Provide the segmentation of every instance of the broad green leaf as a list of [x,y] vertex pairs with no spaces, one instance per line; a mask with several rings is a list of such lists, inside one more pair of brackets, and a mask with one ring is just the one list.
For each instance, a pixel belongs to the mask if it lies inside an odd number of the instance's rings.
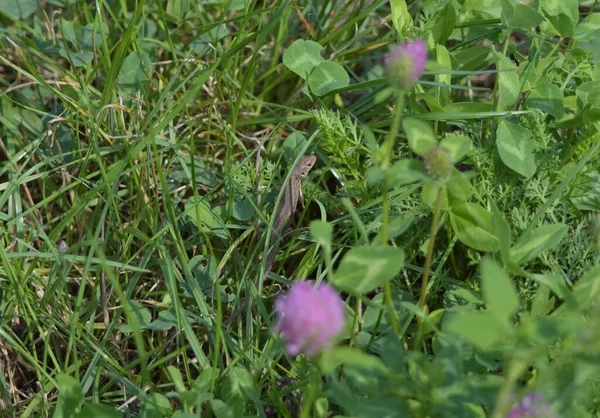
[[498,100],[498,110],[510,110],[519,97],[521,85],[515,66],[511,60],[505,56],[497,55],[497,67],[499,71],[498,76],[499,97]]
[[196,390],[203,392],[210,391],[212,386],[213,382],[214,375],[212,370],[208,369],[204,369],[199,375],[195,381],[193,385]]
[[379,150],[380,149],[379,144],[372,130],[366,125],[364,125],[363,130],[364,139],[366,144],[369,151],[372,156],[375,156]]
[[173,366],[168,366],[167,371],[173,384],[176,391],[181,393],[187,390],[180,370]]
[[515,314],[519,308],[520,302],[519,297],[508,275],[495,263],[491,257],[485,256],[480,265],[481,271],[482,289],[488,311],[498,315],[507,320]]
[[448,319],[445,323],[444,330],[461,336],[474,345],[484,349],[490,349],[495,347],[504,340],[506,335],[511,329],[504,320],[490,312],[474,311],[462,314],[455,314],[450,317],[447,315]]
[[330,407],[328,399],[325,397],[320,397],[315,401],[314,406],[314,412],[315,410],[314,416],[317,418],[325,418],[329,416],[329,409]]
[[224,382],[220,392],[221,399],[227,402],[236,398],[243,399],[254,391],[254,384],[253,377],[245,367],[239,366],[234,366],[228,369],[228,379]]
[[574,27],[578,20],[579,16],[579,7],[578,0],[540,0],[539,3],[541,9],[545,15],[552,28],[560,35],[563,37],[569,37],[574,35]]
[[348,347],[337,347],[325,350],[324,350],[319,360],[320,365],[323,373],[329,373],[335,370],[341,365],[358,367],[368,370],[376,370],[384,373],[388,370],[380,358],[366,353],[359,349]]
[[299,131],[294,131],[286,138],[283,144],[282,149],[283,156],[288,164],[293,164],[298,157],[303,151],[306,146],[307,142],[304,136]]
[[325,60],[320,54],[323,47],[314,41],[309,40],[307,41],[299,39],[294,42],[285,52],[283,56],[283,62],[285,66],[305,80],[307,80],[312,71]]
[[554,32],[562,37],[572,37],[574,34],[574,30],[573,23],[567,15],[563,14],[559,14],[558,16],[551,16],[547,15],[547,21],[554,30]]
[[390,4],[392,17],[392,21],[395,28],[399,35],[403,37],[406,32],[413,26],[413,20],[408,10],[407,5],[405,0],[390,0]]
[[467,0],[464,9],[471,11],[477,11],[484,12],[488,14],[497,18],[500,18],[501,13],[502,9],[501,4],[498,0]]
[[452,162],[455,163],[459,161],[470,150],[472,143],[471,139],[467,136],[462,134],[450,134],[441,140],[440,145],[443,148],[449,153]]
[[[404,233],[413,222],[415,218],[415,214],[409,213],[394,217],[389,220],[388,231],[388,240],[392,240],[397,237]],[[381,232],[379,232],[372,242],[381,242]]]
[[539,0],[540,7],[543,12],[550,16],[556,16],[560,14],[566,15],[573,24],[578,21],[579,15],[579,8],[578,0]]
[[165,396],[159,393],[154,392],[142,404],[142,413],[139,415],[142,417],[147,417],[166,418],[172,416],[172,408],[169,399]]
[[15,19],[22,20],[27,18],[35,12],[39,6],[37,0],[0,0],[0,12],[5,14]]
[[592,13],[579,22],[575,27],[575,31],[574,38],[579,41],[586,42],[594,41],[600,39],[600,13]]
[[456,52],[453,53],[453,57],[460,67],[459,68],[460,70],[465,71],[475,70],[479,69],[482,65],[491,55],[492,49],[487,46],[475,46],[470,48],[460,49]]
[[576,0],[539,0],[539,4],[542,10],[547,13],[551,15],[557,15],[561,13],[566,14],[574,23],[579,18],[578,1]]
[[441,210],[448,210],[451,206],[461,204],[469,199],[472,193],[471,185],[467,177],[453,167],[451,173],[449,180],[442,186],[432,182],[426,182],[423,187],[421,195],[423,200],[430,208],[434,209],[437,196],[438,187],[443,187],[441,201]]
[[152,65],[149,57],[146,52],[141,52],[141,57],[137,52],[133,52],[125,58],[119,71],[118,80],[118,87],[131,94],[134,94],[141,90],[149,81],[149,76],[152,72]]
[[600,107],[600,80],[594,80],[585,82],[579,85],[576,90],[576,95],[579,102],[580,107],[584,107],[588,104],[596,107]]
[[55,132],[55,139],[50,148],[52,152],[52,155],[58,155],[63,154],[65,162],[69,163],[73,161],[77,156],[77,154],[74,155],[70,153],[74,151],[74,147],[73,138],[71,134],[72,130],[62,124],[58,126]]
[[[453,69],[448,51],[443,45],[437,45],[436,48],[437,62],[439,69],[442,73],[436,75],[436,81],[441,84],[437,89],[437,98],[439,103],[443,106],[447,105],[450,101],[450,96],[451,74],[448,73]],[[448,6],[454,10],[450,3]]]
[[403,119],[402,126],[408,138],[409,145],[414,152],[423,157],[431,147],[438,145],[432,128],[430,124],[419,119],[411,118]]
[[446,310],[442,308],[433,311],[428,315],[423,327],[423,333],[427,335],[428,334],[435,331],[437,327],[438,328]]
[[559,243],[568,231],[568,226],[564,224],[556,224],[544,225],[536,229],[529,232],[520,238],[515,246],[511,250],[511,259],[518,264],[524,263],[536,257],[545,251],[552,248]]
[[600,266],[594,268],[578,280],[573,290],[573,295],[576,301],[581,307],[582,309],[586,309],[590,304],[597,304],[600,297]]
[[462,287],[460,287],[457,289],[449,292],[450,295],[455,296],[454,300],[463,299],[467,302],[471,304],[477,304],[475,305],[483,304],[484,302],[483,298],[473,290]]
[[541,285],[547,286],[550,290],[560,298],[571,304],[570,308],[571,307],[576,307],[577,305],[574,298],[566,284],[564,277],[558,273],[552,273],[548,274],[532,274],[531,277],[532,278]]
[[430,95],[425,93],[416,93],[416,97],[423,100],[427,105],[428,106],[430,111],[433,112],[438,112],[442,113],[445,112],[444,107],[442,107],[442,106],[437,99]]
[[457,19],[456,11],[452,2],[448,2],[447,4],[437,16],[435,23],[432,28],[432,33],[436,42],[437,46],[443,46],[451,35],[454,29]]
[[76,418],[122,418],[123,413],[119,411],[115,408],[111,406],[107,405],[91,403],[87,403],[82,409],[79,414],[77,414]]
[[182,20],[185,14],[189,11],[190,7],[190,0],[168,0],[166,7],[166,12],[171,16],[177,21]]
[[82,390],[79,382],[74,378],[65,374],[60,374],[56,377],[58,392],[58,400],[53,418],[70,418],[74,416],[77,411],[82,400]]
[[503,10],[503,20],[508,27],[514,29],[531,28],[536,27],[544,21],[544,17],[533,8],[525,4],[517,3],[512,0],[502,0]]
[[[380,168],[375,166],[372,166],[367,168],[366,173],[366,184],[368,185],[372,185],[377,184],[382,181],[385,177],[386,173],[383,169]],[[417,180],[411,180],[413,181],[408,181],[408,183],[416,181]]]
[[25,128],[36,135],[40,135],[44,133],[45,124],[36,113],[30,110],[23,108],[22,109],[14,108],[14,112],[8,117],[12,117],[14,121],[18,123],[21,127]]
[[556,301],[554,297],[550,297],[549,292],[549,287],[545,286],[539,286],[532,300],[530,313],[532,317],[542,317],[548,315],[554,306]]
[[170,310],[164,310],[159,312],[157,319],[153,321],[148,324],[148,328],[154,331],[163,331],[168,330],[177,325],[177,319],[174,313]]
[[327,222],[320,220],[316,220],[311,222],[309,227],[311,236],[319,245],[323,246],[327,246],[331,245],[331,243],[333,232],[333,225]]
[[[236,418],[233,409],[232,411],[232,406],[218,399],[212,399],[209,403],[216,418]],[[191,414],[191,417],[197,417],[197,414]],[[172,418],[177,418],[174,414]]]
[[520,3],[517,3],[514,10],[514,16],[512,22],[513,27],[518,29],[527,28],[533,28],[538,26],[545,20],[543,16],[536,10],[532,7],[528,5]]
[[535,172],[537,167],[535,162],[534,151],[535,147],[534,140],[528,130],[520,126],[504,120],[501,120],[496,131],[496,138],[497,148],[501,158],[505,165],[525,177],[531,177]]
[[526,105],[530,108],[534,108],[539,109],[559,119],[563,116],[564,109],[563,98],[563,94],[560,88],[556,85],[549,82],[543,82],[531,92],[526,101]]
[[88,64],[92,61],[93,57],[93,53],[88,51],[78,53],[70,51],[68,52],[63,48],[59,48],[59,54],[63,57],[71,61],[72,64],[76,67],[80,67],[84,66]]
[[398,275],[403,266],[404,260],[404,253],[401,248],[370,246],[366,247],[357,247],[353,248],[347,252],[341,262],[339,267],[336,272],[334,284],[340,289],[345,291],[353,295],[361,295],[377,288]]
[[81,26],[78,22],[74,22],[64,19],[61,22],[61,29],[64,39],[71,43],[72,45],[77,46],[79,45],[79,40],[81,36]]
[[254,209],[251,203],[245,197],[238,201],[233,202],[232,209],[232,216],[236,219],[240,221],[247,221],[251,219],[254,214]]
[[224,226],[219,216],[216,215],[212,210],[207,199],[200,197],[198,202],[197,198],[192,197],[185,202],[185,213],[196,226],[202,231],[206,233],[211,233],[223,239],[228,238],[228,231]]
[[[100,45],[102,40],[102,31],[94,23],[90,23],[82,28],[80,41],[79,43],[79,47],[85,50],[90,50],[96,45]],[[103,26],[104,33],[108,33],[109,31],[108,25],[102,21],[101,25]]]
[[[211,49],[211,44],[213,45],[221,40],[226,37],[230,35],[231,32],[226,24],[221,24],[204,33],[195,39],[189,44],[195,54],[201,55]],[[146,36],[151,38],[154,36]]]
[[[370,303],[364,311],[361,329],[369,333],[375,331],[376,329],[381,330],[382,325],[389,325],[389,315],[385,314],[388,312],[388,308],[385,303],[385,298],[382,291],[370,299]],[[402,304],[406,302],[411,304],[415,304],[419,303],[410,294],[405,292],[392,290],[392,298],[394,309],[398,319],[402,322],[408,320],[412,313]]]
[[[197,418],[197,415],[191,412],[180,410],[176,410],[171,417],[172,418]],[[215,414],[216,415],[216,411],[213,411]],[[218,401],[222,403],[224,402],[220,401]]]
[[334,62],[326,61],[318,65],[310,75],[308,79],[308,84],[312,93],[318,96],[323,96],[336,89],[344,87],[349,84],[349,77],[343,66]]
[[[146,307],[135,301],[131,300],[128,303],[132,313],[135,316],[137,324],[134,324],[141,330],[148,328],[149,324],[150,324],[152,319],[152,315],[149,309]],[[133,331],[133,324],[119,325],[119,330],[124,333],[129,333]]]
[[491,215],[486,209],[473,203],[467,202],[452,208],[450,215],[451,224],[459,240],[465,244],[479,251],[496,251],[499,246],[498,240],[493,232],[493,228],[491,224]]
[[399,186],[412,183],[418,181],[425,181],[429,179],[426,173],[425,173],[423,161],[414,159],[405,159],[397,161],[388,171],[391,186]]

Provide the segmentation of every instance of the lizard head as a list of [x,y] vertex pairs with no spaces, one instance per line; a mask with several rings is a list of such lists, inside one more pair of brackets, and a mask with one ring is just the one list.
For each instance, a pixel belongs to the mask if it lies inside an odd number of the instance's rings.
[[314,165],[317,159],[315,155],[310,155],[306,156],[302,156],[296,168],[299,177],[302,178],[306,176],[310,171]]

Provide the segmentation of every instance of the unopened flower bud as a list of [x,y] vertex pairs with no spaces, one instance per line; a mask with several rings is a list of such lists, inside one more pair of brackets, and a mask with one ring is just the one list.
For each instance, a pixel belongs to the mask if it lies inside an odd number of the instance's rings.
[[443,148],[438,146],[434,146],[425,154],[424,161],[425,171],[430,178],[434,180],[445,180],[450,175],[451,167],[452,167],[449,153]]

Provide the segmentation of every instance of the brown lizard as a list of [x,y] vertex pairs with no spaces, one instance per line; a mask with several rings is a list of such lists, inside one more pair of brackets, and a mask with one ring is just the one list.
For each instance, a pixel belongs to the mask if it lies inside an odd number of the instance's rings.
[[[302,156],[302,157],[291,173],[288,181],[284,187],[283,194],[273,224],[273,231],[271,235],[269,243],[273,245],[267,256],[264,276],[263,280],[266,278],[272,267],[276,254],[281,242],[280,236],[284,226],[292,219],[298,205],[304,206],[304,202],[301,185],[301,181],[310,172],[316,161],[316,155]],[[250,297],[249,295],[242,304],[231,316],[225,323],[227,325],[233,321],[249,304]],[[258,286],[258,280],[256,285]]]

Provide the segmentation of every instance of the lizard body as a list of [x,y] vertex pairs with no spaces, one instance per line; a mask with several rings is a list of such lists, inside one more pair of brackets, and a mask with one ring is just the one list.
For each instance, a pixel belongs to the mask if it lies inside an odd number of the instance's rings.
[[273,223],[273,232],[270,239],[270,244],[273,246],[269,252],[267,258],[265,270],[265,279],[271,269],[278,249],[281,241],[279,238],[284,226],[292,219],[298,205],[304,206],[304,202],[301,185],[301,180],[310,172],[316,161],[316,156],[311,155],[309,156],[303,156],[292,172],[289,181],[285,186],[284,193],[282,197],[279,209]]
[[[284,186],[283,194],[273,222],[273,231],[270,238],[270,244],[273,245],[267,256],[265,271],[263,279],[266,278],[271,269],[278,249],[281,241],[280,236],[284,226],[292,219],[298,205],[304,206],[303,196],[301,186],[301,180],[310,172],[316,161],[316,156],[310,155],[308,156],[302,156],[290,175],[288,181]],[[230,324],[248,305],[250,297],[249,295],[242,304],[231,316],[224,324]]]

